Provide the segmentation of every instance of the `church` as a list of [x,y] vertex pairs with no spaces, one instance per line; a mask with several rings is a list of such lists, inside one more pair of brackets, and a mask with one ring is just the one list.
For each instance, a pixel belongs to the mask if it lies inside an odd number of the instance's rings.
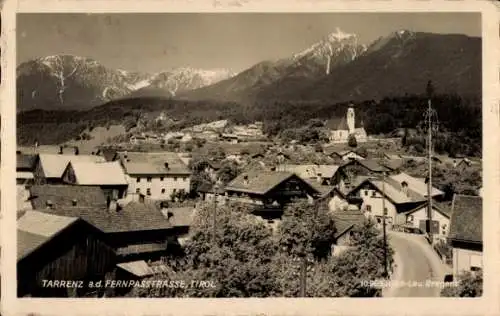
[[367,142],[367,135],[362,123],[363,122],[357,122],[355,118],[355,114],[354,109],[352,105],[350,105],[347,110],[346,116],[341,119],[337,126],[332,128],[330,132],[329,139],[331,143],[348,143],[349,135],[353,134],[355,137],[357,142]]

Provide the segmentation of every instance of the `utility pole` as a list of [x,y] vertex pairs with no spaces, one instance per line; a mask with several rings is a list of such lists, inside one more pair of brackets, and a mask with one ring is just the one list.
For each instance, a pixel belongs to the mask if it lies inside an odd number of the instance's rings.
[[436,119],[437,115],[435,111],[432,109],[432,105],[431,100],[433,93],[433,86],[430,80],[427,85],[427,89],[428,105],[427,110],[425,116],[426,116],[428,137],[428,168],[427,191],[427,221],[426,230],[430,243],[433,244],[432,217],[432,149],[433,151],[432,143],[433,123],[433,119]]
[[[307,281],[307,270],[308,252],[306,247],[305,255],[302,259],[302,262],[300,268],[300,297],[306,297]],[[313,222],[313,226],[310,231],[309,241],[311,244],[313,235],[315,229],[315,225],[320,205],[318,205],[316,201],[312,206],[316,209],[314,211]]]
[[388,273],[387,260],[387,242],[386,223],[386,219],[387,213],[385,205],[385,180],[386,174],[385,176],[385,171],[383,171],[382,176],[382,198],[383,218],[383,232],[384,262],[384,275],[387,279],[389,277]]
[[218,189],[218,181],[216,181],[213,186],[214,194],[214,207],[213,214],[212,239],[213,244],[215,245],[216,241],[216,223],[217,207]]

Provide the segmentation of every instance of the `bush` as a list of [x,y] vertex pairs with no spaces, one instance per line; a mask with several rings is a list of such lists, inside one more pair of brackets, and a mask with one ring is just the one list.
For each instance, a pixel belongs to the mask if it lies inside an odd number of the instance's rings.
[[476,273],[470,272],[465,272],[458,276],[458,286],[454,287],[445,287],[441,292],[441,296],[446,297],[478,297],[482,296],[483,290],[483,276],[482,271]]
[[348,140],[348,146],[353,147],[357,147],[357,142],[356,138],[354,134],[350,134],[352,135],[349,135]]

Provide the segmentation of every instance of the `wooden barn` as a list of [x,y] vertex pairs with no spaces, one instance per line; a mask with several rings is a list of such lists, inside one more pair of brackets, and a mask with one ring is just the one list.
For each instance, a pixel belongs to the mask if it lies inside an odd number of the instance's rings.
[[[103,236],[102,232],[87,222],[79,218],[54,215],[36,211],[27,211],[19,217],[17,224],[17,263],[18,297],[30,296],[35,297],[73,297],[84,296],[95,290],[87,288],[88,281],[95,281],[104,280],[106,273],[113,270],[116,264],[114,250],[103,242]],[[62,284],[61,281],[72,281],[74,284]]]

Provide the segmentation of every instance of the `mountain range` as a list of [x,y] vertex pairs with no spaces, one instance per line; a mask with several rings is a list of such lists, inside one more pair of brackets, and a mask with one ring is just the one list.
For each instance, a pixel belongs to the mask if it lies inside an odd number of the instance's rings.
[[465,95],[481,95],[481,39],[464,35],[424,33],[401,30],[381,37],[368,45],[361,44],[357,35],[345,33],[338,29],[316,43],[300,52],[275,60],[263,61],[237,74],[225,69],[208,70],[188,68],[179,68],[154,74],[124,71],[108,68],[92,59],[66,55],[44,57],[26,62],[18,66],[17,77],[18,110],[41,109],[87,109],[114,100],[126,98],[153,97],[196,100],[234,101],[239,103],[268,102],[275,100],[295,100],[339,102],[378,99],[386,96],[422,93],[428,80],[432,80],[438,92]]
[[184,67],[153,74],[114,69],[105,66],[94,59],[70,55],[57,55],[39,58],[22,63],[17,68],[17,98],[18,110],[44,109],[48,110],[69,109],[88,109],[119,98],[154,94],[160,96],[171,97],[183,91],[199,88],[216,82],[234,75],[229,70],[221,69],[207,70]]

